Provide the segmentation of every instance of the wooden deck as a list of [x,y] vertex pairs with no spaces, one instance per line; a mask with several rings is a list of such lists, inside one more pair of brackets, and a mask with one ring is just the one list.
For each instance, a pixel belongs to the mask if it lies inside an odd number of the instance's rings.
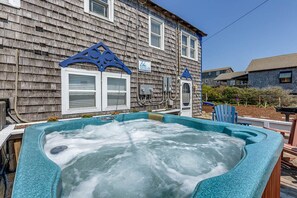
[[294,169],[284,165],[282,165],[281,180],[281,198],[296,198],[297,196],[297,169]]

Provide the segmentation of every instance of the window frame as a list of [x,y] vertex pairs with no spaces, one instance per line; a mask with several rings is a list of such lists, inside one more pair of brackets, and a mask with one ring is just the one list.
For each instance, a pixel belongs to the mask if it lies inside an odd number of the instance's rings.
[[0,0],[0,4],[2,4],[10,6],[17,8],[20,8],[21,6],[21,0]]
[[[114,22],[114,0],[108,0],[108,16],[106,17],[90,10],[90,1],[92,0],[84,0],[84,10],[85,12],[90,14],[92,15],[108,21],[113,22]],[[97,0],[95,0],[93,0],[95,1]],[[99,1],[101,0],[98,0]]]
[[[278,76],[279,80],[280,85],[281,84],[285,84],[292,83],[293,79],[293,75],[292,71],[280,71]],[[291,74],[290,81],[291,82],[283,82],[280,80],[285,79],[287,78],[280,78],[280,75],[284,73],[290,73]]]
[[[193,60],[198,61],[198,39],[190,34],[182,30],[181,33],[180,41],[181,49],[181,57]],[[187,38],[187,56],[183,55],[183,45],[182,40],[183,36],[186,36]],[[191,54],[191,49],[195,49],[194,58],[192,58],[190,52]],[[194,40],[194,45],[195,45],[194,47],[196,48],[191,48],[191,39]]]
[[[163,50],[164,50],[165,46],[165,25],[164,20],[161,19],[151,15],[149,15],[149,33],[148,31],[149,35],[149,46],[156,49]],[[160,47],[155,46],[151,44],[151,39],[152,41],[151,36],[152,32],[151,31],[151,24],[152,20],[156,21],[161,24],[160,30],[161,35],[160,36],[161,38],[160,43],[161,41],[160,46]],[[155,34],[154,32],[153,34]]]
[[[102,111],[106,111],[123,110],[129,110],[130,108],[130,101],[131,103],[130,96],[130,75],[117,73],[103,72],[102,75]],[[109,92],[108,90],[108,86],[107,84],[108,80],[107,80],[110,76],[110,78],[114,78],[125,79],[126,81],[126,91],[116,91],[119,93],[126,93],[126,105],[120,105],[108,106],[108,93],[111,93],[112,91]]]
[[[91,71],[79,69],[67,68],[61,68],[61,95],[62,103],[61,105],[62,115],[74,114],[87,113],[100,112],[101,110],[101,73],[97,71]],[[74,108],[70,108],[69,95],[70,97],[69,82],[69,76],[70,74],[79,75],[94,76],[95,78],[95,107],[90,107]]]

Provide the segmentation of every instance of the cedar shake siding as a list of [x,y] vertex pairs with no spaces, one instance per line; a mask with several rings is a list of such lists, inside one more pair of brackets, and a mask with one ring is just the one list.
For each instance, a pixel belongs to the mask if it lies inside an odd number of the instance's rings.
[[[21,0],[21,7],[17,8],[0,3],[0,98],[15,98],[16,52],[19,49],[19,66],[17,110],[22,117],[30,121],[46,119],[51,116],[66,117],[74,117],[81,114],[69,115],[61,115],[61,73],[60,62],[84,50],[101,41],[121,60],[132,72],[130,82],[131,109],[119,112],[127,112],[134,110],[180,108],[180,87],[175,85],[176,73],[179,78],[186,67],[190,70],[193,80],[193,116],[198,116],[201,112],[201,37],[206,35],[196,29],[182,21],[176,16],[149,2],[143,5],[133,0],[114,0],[114,14],[112,22],[84,11],[84,0],[66,0],[62,1],[50,0],[43,1],[39,0]],[[142,107],[137,103],[137,71],[139,59],[151,61],[151,73],[139,72],[139,84],[148,84],[153,85],[155,94],[153,101],[161,101],[163,76],[171,76],[173,84],[173,96],[179,95],[171,107],[167,102],[161,105]],[[149,15],[154,16],[164,21],[164,50],[157,49],[149,46]],[[196,54],[197,60],[181,57],[181,30],[197,39],[197,47]],[[67,67],[100,72],[95,65],[87,64],[77,64]],[[122,71],[116,68],[108,68],[106,72],[122,73]],[[95,115],[106,114],[111,112],[102,111],[94,113]]]

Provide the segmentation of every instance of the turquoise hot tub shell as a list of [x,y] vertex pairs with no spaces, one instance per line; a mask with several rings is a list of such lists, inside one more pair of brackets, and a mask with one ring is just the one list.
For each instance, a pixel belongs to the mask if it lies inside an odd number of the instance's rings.
[[[178,123],[183,125],[201,130],[219,132],[240,138],[246,141],[245,152],[241,161],[230,171],[222,175],[204,180],[198,183],[191,197],[211,197],[226,198],[233,197],[240,198],[261,197],[271,174],[280,156],[283,146],[283,139],[280,134],[260,128],[244,126],[198,119],[169,115],[164,115],[163,122],[168,123]],[[54,197],[59,197],[61,192],[61,169],[55,163],[48,159],[43,150],[45,135],[54,131],[71,130],[82,128],[87,125],[101,125],[112,121],[101,118],[105,117],[99,117],[95,118],[83,119],[76,120],[47,123],[36,125],[26,128],[24,136],[13,189],[13,198]],[[137,119],[148,119],[150,113],[135,113],[131,114],[122,114],[115,117],[119,122]]]

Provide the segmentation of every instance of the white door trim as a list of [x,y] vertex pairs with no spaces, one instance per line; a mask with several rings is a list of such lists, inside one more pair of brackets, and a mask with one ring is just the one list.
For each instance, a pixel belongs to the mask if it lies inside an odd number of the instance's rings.
[[[181,116],[185,116],[192,117],[192,112],[193,106],[192,101],[193,101],[192,97],[193,91],[192,81],[188,80],[181,80],[180,85],[180,104]],[[188,83],[190,86],[190,102],[189,106],[185,106],[183,105],[182,96],[182,92],[183,94],[182,90],[183,86],[184,83]],[[188,107],[189,107],[189,109],[184,109]]]

